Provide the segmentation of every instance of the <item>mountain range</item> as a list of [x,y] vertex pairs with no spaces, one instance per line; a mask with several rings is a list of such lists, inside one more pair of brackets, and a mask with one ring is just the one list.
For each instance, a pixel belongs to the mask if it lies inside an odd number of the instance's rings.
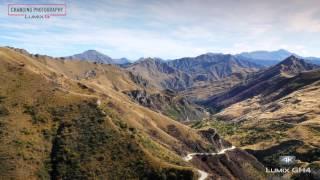
[[[150,85],[144,80],[128,71],[117,66],[81,61],[72,61],[60,58],[31,54],[23,50],[12,48],[0,48],[0,78],[2,85],[0,89],[0,143],[4,145],[0,147],[0,179],[152,179],[194,179],[206,177],[214,179],[263,179],[265,175],[263,165],[253,156],[241,149],[235,148],[228,142],[224,141],[214,129],[196,130],[173,119],[165,108],[179,108],[177,115],[183,114],[183,108],[193,106],[189,102],[180,98],[171,100],[175,95],[170,91],[162,92]],[[184,160],[191,153],[200,153],[191,160]],[[216,153],[210,156],[205,153]],[[167,73],[172,71],[163,69]],[[176,101],[179,105],[174,107]],[[167,106],[161,105],[167,103]]]
[[[278,159],[281,155],[294,155],[299,161],[299,166],[308,167],[314,166],[314,171],[319,168],[319,147],[320,143],[319,138],[319,122],[320,106],[319,102],[320,84],[320,71],[318,66],[308,63],[303,60],[293,56],[291,56],[276,65],[260,72],[254,74],[241,83],[205,101],[205,106],[212,108],[216,108],[220,111],[214,115],[214,119],[219,120],[219,123],[223,122],[223,129],[233,127],[226,132],[224,137],[235,145],[243,148],[255,156],[266,166],[275,168],[281,166]],[[308,174],[295,177],[303,179],[317,179],[319,175]],[[204,124],[202,128],[207,127],[217,127],[209,122],[209,126]]]
[[[242,60],[250,62],[254,64],[258,64],[258,65],[267,67],[278,63],[282,60],[292,55],[304,59],[309,62],[315,64],[320,64],[320,58],[316,57],[304,57],[292,52],[282,49],[273,51],[262,51],[264,50],[259,51],[245,52],[233,55],[233,56],[239,60]],[[64,57],[66,59],[72,59],[85,60],[99,63],[112,64],[126,65],[132,62],[126,58],[114,59],[102,53],[95,50],[88,50],[82,53]],[[172,61],[177,62],[178,60],[183,61],[190,59],[201,59],[205,61],[206,57],[224,55],[220,53],[208,53],[206,54],[200,55],[197,57],[191,58],[193,57],[188,57],[177,59],[170,59],[165,61]],[[142,61],[149,58],[141,58],[136,61]],[[181,66],[175,63],[171,63],[177,66]],[[159,59],[158,57],[154,59]]]
[[233,74],[242,74],[244,75],[258,70],[263,67],[248,61],[239,59],[234,56],[230,55],[218,54],[204,54],[206,55],[201,55],[194,58],[185,58],[168,61],[164,61],[159,59],[154,59],[150,58],[138,61],[130,65],[126,69],[135,74],[139,75],[146,79],[150,82],[155,86],[159,88],[177,90],[184,90],[191,87],[208,84],[208,83],[225,78]]
[[272,51],[262,51],[244,52],[236,55],[236,56],[241,59],[245,59],[249,61],[257,63],[265,66],[269,66],[274,65],[287,58],[288,57],[293,55],[300,58],[305,59],[305,60],[315,64],[320,64],[320,58],[314,57],[303,57],[296,54],[283,49],[278,49],[280,50]]
[[211,53],[171,60],[163,60],[159,58],[142,58],[130,64],[124,59],[117,60],[93,50],[72,56],[57,58],[44,55],[32,54],[23,49],[0,47],[0,78],[2,85],[0,89],[0,143],[5,145],[0,146],[0,179],[232,179],[251,180],[273,178],[274,174],[267,174],[264,169],[282,167],[279,158],[284,155],[295,156],[295,166],[312,169],[312,173],[279,174],[279,178],[304,179],[320,179],[317,171],[320,167],[320,123],[320,66],[313,63],[317,58],[303,58],[284,50],[272,52],[262,51],[235,55]]
[[[261,71],[249,77],[244,81],[238,85],[229,90],[224,92],[223,94],[219,94],[215,97],[206,101],[205,104],[208,103],[208,105],[218,108],[222,108],[238,102],[255,96],[260,94],[266,98],[269,94],[273,93],[273,94],[286,84],[290,79],[298,75],[302,72],[313,70],[319,68],[319,66],[307,63],[307,62],[294,56],[290,56],[276,65],[269,68]],[[287,89],[281,93],[278,94],[286,95],[282,93],[289,93]],[[268,101],[275,100],[276,97],[280,99],[281,95],[273,98]]]

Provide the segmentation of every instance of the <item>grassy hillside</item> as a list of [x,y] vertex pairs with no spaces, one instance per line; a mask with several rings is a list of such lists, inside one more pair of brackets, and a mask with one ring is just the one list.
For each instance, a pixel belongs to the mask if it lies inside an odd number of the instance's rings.
[[[313,70],[319,67],[316,65],[310,64],[301,59],[291,56],[276,65],[249,76],[243,81],[237,85],[228,90],[216,95],[201,103],[210,108],[218,109],[220,110],[229,106],[236,103],[252,98],[259,95],[264,96],[269,96],[273,98],[264,98],[262,99],[269,102],[280,98],[296,90],[300,87],[304,85],[309,83],[314,82],[315,78],[306,79],[305,78],[306,82],[297,81],[301,84],[294,84],[290,82],[295,79],[302,72]],[[292,87],[285,87],[291,83]]]
[[[1,133],[0,141],[4,145],[0,147],[1,164],[0,177],[5,178],[23,178],[34,179],[41,178],[45,179],[74,178],[103,178],[112,179],[112,177],[127,178],[175,176],[191,179],[195,176],[191,167],[185,164],[175,151],[162,145],[174,147],[171,145],[187,146],[156,125],[161,122],[152,121],[151,117],[156,118],[161,116],[141,107],[132,108],[130,119],[125,116],[120,117],[119,113],[130,108],[121,108],[116,104],[123,97],[115,90],[111,93],[106,94],[90,88],[86,83],[90,84],[90,80],[83,82],[72,80],[67,77],[76,78],[76,74],[70,69],[62,74],[63,68],[55,68],[62,72],[49,70],[54,66],[58,66],[64,62],[50,61],[45,58],[35,61],[28,56],[20,54],[8,49],[1,49],[1,65],[0,69],[2,86],[0,90],[1,100]],[[111,80],[119,88],[130,88],[134,84],[121,77],[117,76]],[[158,136],[151,140],[148,135],[148,127]],[[105,67],[104,68],[115,72],[105,71],[116,76],[117,69]],[[174,121],[164,117],[161,121],[174,125]],[[105,88],[110,90],[114,88],[105,82],[101,89]],[[200,138],[195,134],[189,136],[190,141]],[[176,125],[182,131],[188,131],[186,127]],[[150,117],[150,124],[140,124]],[[136,106],[128,100],[127,106]],[[148,111],[143,118],[140,112]],[[80,67],[86,67],[85,63]],[[158,153],[153,152],[156,148]]]
[[[145,83],[137,83],[130,73],[115,66],[76,61],[66,61],[38,55],[33,55],[21,50],[5,48],[0,48],[0,79],[1,83],[0,92],[0,144],[0,175],[0,179],[141,179],[195,179],[198,175],[195,170],[193,162],[187,163],[181,158],[190,152],[209,152],[218,150],[210,142],[196,131],[168,117],[133,102],[123,91],[129,91],[146,88]],[[259,163],[255,162],[255,173],[262,169]],[[147,92],[159,92],[155,89],[149,87]]]
[[319,97],[320,91],[320,70],[314,70],[312,71],[304,72],[286,80],[286,83],[279,85],[277,90],[274,89],[267,94],[259,95],[232,105],[214,116],[218,123],[210,121],[193,125],[198,128],[217,127],[218,132],[235,145],[249,150],[253,154],[268,167],[277,167],[278,163],[278,159],[280,155],[295,155],[299,160],[300,166],[318,168],[320,159],[319,158],[320,139],[319,128],[320,101]]

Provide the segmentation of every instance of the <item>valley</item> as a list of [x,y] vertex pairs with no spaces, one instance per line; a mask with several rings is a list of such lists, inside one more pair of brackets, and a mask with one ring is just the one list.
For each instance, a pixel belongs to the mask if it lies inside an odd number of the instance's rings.
[[[311,64],[298,57],[290,56],[275,65],[267,67],[230,55],[209,53],[192,58],[183,58],[169,61],[153,58],[147,58],[121,66],[113,59],[93,51],[86,51],[85,55],[70,56],[59,58],[29,53],[25,50],[3,46],[0,50],[0,79],[2,83],[0,90],[0,142],[5,145],[0,147],[0,177],[6,179],[20,179],[24,177],[30,179],[119,179],[267,179],[270,175],[265,173],[265,167],[274,168],[279,166],[278,157],[285,155],[293,155],[298,159],[297,164],[302,167],[310,167],[314,170],[320,167],[319,151],[320,141],[319,133],[320,95],[320,73],[318,65]],[[306,174],[290,174],[290,178],[317,178],[318,174],[310,173]]]
[[[204,117],[202,121],[190,122],[184,122],[190,127],[201,130],[212,128],[216,129],[220,135],[235,146],[242,148],[253,155],[262,163],[267,167],[280,167],[278,159],[284,155],[294,155],[298,160],[297,165],[308,168],[313,168],[313,172],[316,172],[319,167],[319,125],[318,85],[320,81],[319,66],[311,63],[291,54],[278,63],[267,67],[262,67],[258,65],[252,64],[245,59],[219,54],[207,54],[192,58],[185,58],[165,62],[177,71],[181,71],[187,74],[193,80],[190,86],[182,89],[175,89],[178,93],[210,112],[209,116]],[[320,176],[316,173],[307,174],[289,175],[293,178],[315,178]],[[236,67],[236,65],[242,67],[247,70]],[[145,72],[141,68],[138,72]],[[133,68],[139,65],[133,64]],[[154,74],[148,74],[149,78]],[[161,85],[161,82],[153,82]],[[138,74],[143,77],[145,74]],[[154,72],[157,68],[152,68]],[[198,74],[202,74],[200,79]],[[129,68],[134,73],[135,71]],[[222,76],[215,76],[218,74]]]
[[0,4],[0,68],[0,180],[320,180],[320,50],[320,0],[204,0],[91,0],[3,0]]

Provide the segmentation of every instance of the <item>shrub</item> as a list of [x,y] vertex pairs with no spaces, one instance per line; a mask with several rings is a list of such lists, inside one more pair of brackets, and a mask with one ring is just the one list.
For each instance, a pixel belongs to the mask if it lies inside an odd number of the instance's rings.
[[5,96],[1,96],[0,94],[0,103],[4,102],[3,101],[6,97]]
[[25,108],[24,114],[25,113],[30,115],[32,119],[32,123],[36,124],[39,123],[43,123],[47,122],[47,120],[45,116],[39,113],[37,109],[33,106],[24,105],[26,106],[24,106]]
[[1,117],[9,115],[9,112],[4,106],[0,105],[0,117]]
[[42,133],[45,139],[47,140],[51,140],[51,132],[49,130],[45,129],[41,131],[43,132]]

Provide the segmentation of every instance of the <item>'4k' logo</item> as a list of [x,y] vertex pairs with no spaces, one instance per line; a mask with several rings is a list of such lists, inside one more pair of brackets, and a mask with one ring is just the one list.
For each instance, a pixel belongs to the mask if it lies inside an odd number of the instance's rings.
[[279,159],[281,165],[291,165],[295,163],[296,157],[294,156],[280,156]]

